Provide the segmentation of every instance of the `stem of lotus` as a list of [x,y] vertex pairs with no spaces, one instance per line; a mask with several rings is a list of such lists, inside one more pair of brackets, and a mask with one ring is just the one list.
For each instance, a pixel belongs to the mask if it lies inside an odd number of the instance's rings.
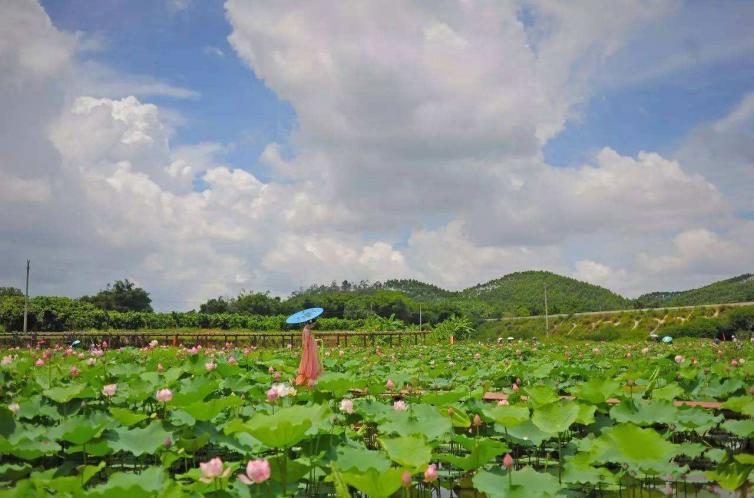
[[559,433],[558,438],[558,458],[559,462],[558,469],[558,478],[559,484],[563,482],[561,481],[562,469],[562,442],[561,436]]
[[283,491],[283,496],[287,496],[287,448],[283,448],[283,457],[281,467],[281,475]]

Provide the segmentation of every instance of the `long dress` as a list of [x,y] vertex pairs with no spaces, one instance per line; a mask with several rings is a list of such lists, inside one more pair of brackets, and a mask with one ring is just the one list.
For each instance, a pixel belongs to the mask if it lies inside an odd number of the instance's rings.
[[313,385],[316,380],[322,372],[322,366],[319,360],[316,343],[309,325],[304,327],[302,334],[302,355],[298,370],[298,374],[295,380],[295,385]]

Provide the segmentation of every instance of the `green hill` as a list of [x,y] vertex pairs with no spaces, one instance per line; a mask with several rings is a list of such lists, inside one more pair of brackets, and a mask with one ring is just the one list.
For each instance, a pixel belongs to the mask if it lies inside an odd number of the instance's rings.
[[544,314],[544,288],[547,287],[548,309],[550,314],[623,309],[632,307],[631,301],[605,288],[545,271],[528,271],[515,273],[466,289],[462,293],[465,299],[480,301],[492,307],[497,313],[522,316]]
[[413,279],[392,279],[384,282],[383,287],[384,289],[397,291],[401,292],[410,298],[417,301],[428,302],[434,302],[457,298],[459,297],[459,293],[443,289],[435,285],[423,282]]
[[693,306],[691,305],[729,303],[754,301],[754,275],[748,273],[732,278],[716,282],[700,288],[683,291],[655,292],[643,295],[636,299],[636,307]]

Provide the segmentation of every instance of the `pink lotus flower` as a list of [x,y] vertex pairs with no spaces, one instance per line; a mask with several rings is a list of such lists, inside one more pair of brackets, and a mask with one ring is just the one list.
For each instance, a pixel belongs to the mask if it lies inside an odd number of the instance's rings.
[[478,352],[474,354],[474,358],[475,360],[479,360],[481,358],[481,354]]
[[45,364],[44,360],[40,358],[36,360],[35,365],[38,366],[44,366]]
[[276,371],[275,370],[271,365],[268,369],[268,373],[271,374],[272,374]]
[[223,461],[218,457],[214,457],[210,461],[199,463],[202,476],[199,481],[208,483],[219,477],[226,477],[230,474],[231,468],[224,469]]
[[114,396],[117,390],[117,385],[115,384],[107,384],[109,385],[105,385],[102,389],[102,394],[108,397]]
[[70,376],[73,377],[77,377],[80,373],[77,367],[75,365],[70,367]]
[[168,437],[164,440],[163,445],[166,449],[167,449],[171,448],[173,443],[172,439],[169,437]]
[[163,372],[164,370],[164,368],[162,364],[160,363],[158,363],[157,367],[157,371],[159,372]]
[[353,412],[353,403],[351,399],[343,399],[340,403],[340,411],[348,414],[352,414]]
[[682,355],[681,356],[680,354],[675,356],[674,361],[679,364],[683,362],[684,359]]
[[401,486],[405,488],[407,488],[411,486],[412,478],[411,473],[408,471],[404,471],[401,478]]
[[626,353],[625,357],[629,359],[632,358],[632,354],[630,351]]
[[392,379],[388,379],[388,380],[386,383],[386,388],[391,390],[395,388],[395,384]]
[[594,347],[596,348],[593,348],[592,352],[595,354],[600,354],[601,351],[600,348]]
[[649,352],[649,347],[645,347],[640,351],[644,354],[650,353]]
[[152,340],[151,342],[150,340],[149,347],[152,348],[156,348],[158,345],[160,343],[156,340]]
[[405,401],[401,400],[397,400],[393,405],[394,410],[399,411],[405,411],[409,408]]
[[9,356],[4,356],[0,362],[0,366],[6,366],[10,365],[13,361],[13,359],[12,357],[8,355]]
[[730,363],[731,366],[736,367],[737,367],[739,363],[736,359],[732,359]]
[[88,359],[87,359],[86,363],[88,366],[92,366],[95,365],[96,361],[96,359],[94,358],[90,358]]
[[160,402],[166,403],[172,400],[173,396],[173,394],[171,390],[167,388],[163,388],[165,389],[161,389],[156,392],[156,399]]
[[281,372],[275,372],[273,375],[274,380],[276,381],[280,381],[282,376]]
[[267,392],[266,394],[268,402],[273,402],[278,398],[279,394],[277,390],[273,388],[270,388]]
[[507,469],[511,469],[513,467],[514,461],[510,453],[508,453],[504,456],[503,461],[503,467]]
[[437,480],[438,477],[437,472],[436,466],[434,464],[430,464],[427,468],[424,473],[424,481],[430,483],[428,482],[433,482]]
[[506,399],[502,399],[497,402],[498,406],[508,406],[509,404],[508,400]]
[[217,368],[217,364],[213,361],[211,361],[205,363],[205,369],[210,372],[216,369]]
[[518,384],[515,384],[515,382],[512,386],[512,390],[515,392],[516,392],[520,389],[519,388]]
[[20,405],[17,403],[12,403],[8,405],[8,409],[15,414],[20,410]]
[[482,425],[482,421],[480,416],[478,415],[480,414],[475,414],[472,423],[474,427],[478,427]]
[[234,356],[230,356],[228,360],[228,364],[231,365],[237,365],[238,362],[237,361]]
[[245,474],[239,474],[238,479],[245,484],[250,485],[255,483],[258,484],[263,482],[269,479],[271,474],[271,470],[269,462],[263,459],[256,460],[252,460],[248,461]]

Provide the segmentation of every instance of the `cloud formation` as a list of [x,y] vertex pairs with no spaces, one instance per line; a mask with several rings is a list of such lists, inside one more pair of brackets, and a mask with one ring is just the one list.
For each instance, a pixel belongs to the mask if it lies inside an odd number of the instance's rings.
[[[567,10],[559,2],[394,4],[358,3],[252,3],[230,0],[226,4],[231,46],[254,74],[296,111],[297,124],[288,144],[269,143],[256,161],[271,170],[271,180],[263,181],[248,169],[224,162],[228,144],[209,142],[173,145],[176,122],[167,110],[149,101],[154,96],[202,98],[195,92],[137,75],[122,79],[108,68],[92,70],[78,37],[56,29],[39,4],[11,1],[0,23],[0,107],[8,111],[0,126],[0,205],[6,214],[0,222],[0,281],[13,283],[26,256],[37,263],[36,293],[89,294],[115,278],[132,277],[152,291],[159,309],[193,308],[208,297],[251,289],[285,293],[311,282],[416,277],[455,289],[520,269],[551,269],[634,294],[678,282],[689,285],[752,268],[752,224],[735,213],[751,207],[745,193],[751,161],[751,98],[717,122],[698,126],[673,158],[647,151],[630,158],[606,147],[580,168],[556,168],[544,162],[542,147],[565,128],[590,98],[591,76],[639,30],[673,11],[672,2],[616,1],[608,14],[593,1]],[[704,150],[726,155],[727,172],[716,169]]]

